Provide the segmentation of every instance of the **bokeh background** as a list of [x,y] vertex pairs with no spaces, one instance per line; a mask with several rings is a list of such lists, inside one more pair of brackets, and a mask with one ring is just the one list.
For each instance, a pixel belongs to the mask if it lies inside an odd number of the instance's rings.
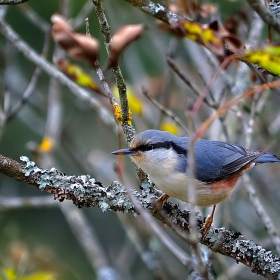
[[[0,153],[19,161],[19,156],[26,155],[43,168],[55,167],[69,175],[89,174],[106,185],[120,178],[115,171],[118,160],[110,152],[126,145],[124,140],[119,141],[120,130],[116,124],[108,126],[93,107],[76,96],[65,86],[54,80],[42,71],[31,96],[21,109],[5,123],[5,105],[9,97],[8,111],[22,98],[37,68],[0,32],[0,98],[1,116]],[[150,95],[178,115],[190,130],[194,131],[216,110],[204,104],[196,117],[188,122],[186,116],[197,97],[189,87],[179,79],[166,63],[166,55],[170,55],[192,84],[201,92],[220,64],[214,55],[201,46],[186,39],[179,39],[163,31],[155,19],[122,0],[104,0],[103,4],[112,34],[125,24],[144,23],[147,27],[143,35],[126,50],[122,57],[120,64],[124,79],[132,96],[131,102],[136,106],[133,112],[133,124],[138,132],[151,128],[169,129],[178,135],[185,135],[184,131],[165,115],[141,93],[141,86],[145,87]],[[85,249],[81,245],[81,234],[86,228],[74,230],[68,214],[77,210],[68,202],[52,201],[51,195],[39,191],[35,187],[19,183],[0,174],[0,279],[6,279],[2,274],[16,272],[21,279],[102,279],[95,261],[90,260]],[[108,265],[111,269],[113,279],[189,279],[189,269],[181,264],[160,242],[140,218],[120,213],[104,212],[97,208],[79,209],[78,219],[83,219],[95,238],[92,243],[85,246],[100,247]],[[36,53],[41,54],[46,38],[50,41],[46,59],[52,63],[54,56],[64,58],[65,54],[57,48],[50,36],[51,25],[50,18],[54,13],[61,12],[74,23],[77,31],[85,34],[85,23],[82,16],[88,17],[91,35],[100,40],[100,65],[104,70],[107,64],[107,56],[97,18],[89,0],[40,1],[30,0],[26,4],[6,7],[5,21]],[[280,155],[279,138],[280,119],[279,114],[280,97],[272,91],[267,90],[241,102],[212,124],[202,137],[214,140],[227,140],[244,146],[249,144],[252,149],[264,149]],[[277,254],[263,223],[259,218],[244,188],[245,181],[241,181],[232,196],[218,206],[214,224],[241,232],[246,239],[251,239]],[[242,42],[256,47],[267,42],[267,28],[263,23],[253,41],[249,41],[255,23],[260,21],[244,1],[227,1],[202,1],[208,7],[198,20],[206,23],[217,18],[223,25],[231,18],[236,18],[237,35]],[[217,79],[211,87],[212,100],[209,94],[207,99],[220,106],[233,97],[260,83],[255,74],[243,63],[234,61]],[[279,188],[280,166],[267,164],[249,171],[251,181],[266,212],[279,232],[280,192]],[[261,279],[244,266],[226,257],[209,252],[203,248],[210,259],[218,279]],[[125,159],[123,175],[125,184],[138,188],[139,183],[129,159]],[[88,92],[113,116],[108,99],[93,92]],[[99,86],[97,75],[86,63],[74,61],[90,74]],[[182,248],[189,252],[189,247],[170,230],[163,227]],[[109,69],[105,74],[111,89],[115,89],[115,81]],[[196,209],[205,215],[212,209]],[[187,209],[189,205],[176,201],[172,201]],[[177,11],[181,15],[180,1],[173,1],[179,7]],[[280,38],[274,34],[275,43]],[[34,13],[38,21],[34,21]]]

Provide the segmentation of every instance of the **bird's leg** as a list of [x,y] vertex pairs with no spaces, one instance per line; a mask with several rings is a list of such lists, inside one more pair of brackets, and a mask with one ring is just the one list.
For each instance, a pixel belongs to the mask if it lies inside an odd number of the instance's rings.
[[155,202],[154,207],[154,212],[160,211],[162,209],[164,205],[167,201],[169,197],[170,196],[166,194],[162,194]]
[[210,229],[213,222],[214,215],[216,207],[216,205],[214,205],[210,216],[207,217],[205,221],[201,230],[202,234],[202,236],[201,240],[204,240],[208,233]]

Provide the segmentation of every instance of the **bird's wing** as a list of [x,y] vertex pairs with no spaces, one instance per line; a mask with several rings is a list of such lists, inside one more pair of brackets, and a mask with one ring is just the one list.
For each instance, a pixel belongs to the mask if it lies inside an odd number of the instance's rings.
[[239,170],[243,167],[257,158],[265,154],[265,152],[259,151],[252,151],[246,148],[233,144],[223,142],[200,139],[196,142],[195,149],[196,165],[197,175],[197,179],[206,182],[211,182],[223,179],[227,177],[231,174]]

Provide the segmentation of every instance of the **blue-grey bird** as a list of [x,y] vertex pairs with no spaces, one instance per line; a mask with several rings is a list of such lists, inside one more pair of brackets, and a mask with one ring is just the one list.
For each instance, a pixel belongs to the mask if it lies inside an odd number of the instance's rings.
[[[280,159],[276,156],[268,152],[260,151],[253,151],[235,144],[218,141],[213,141],[202,139],[195,141],[195,147],[194,151],[195,157],[196,176],[195,185],[197,201],[197,205],[202,206],[208,206],[217,204],[227,198],[231,193],[239,178],[244,171],[258,164],[269,162],[275,163],[280,163]],[[130,155],[137,166],[147,173],[158,188],[166,194],[170,196],[189,203],[188,192],[188,184],[189,180],[187,175],[188,157],[188,149],[189,137],[178,137],[168,132],[157,130],[147,130],[137,135],[132,141],[129,148],[115,151],[113,154],[122,155]]]
[[[215,209],[215,205],[226,199],[231,193],[238,180],[244,172],[246,170],[256,165],[269,162],[274,163],[280,163],[280,159],[275,155],[271,153],[262,151],[254,151],[238,145],[225,142],[200,139],[195,142],[195,146],[194,150],[196,174],[195,182],[196,204],[200,206],[207,206],[214,205],[210,219],[213,219]],[[147,173],[158,188],[166,194],[159,199],[160,203],[164,203],[170,196],[189,203],[189,179],[187,175],[188,161],[188,153],[189,137],[178,137],[168,132],[157,130],[147,130],[135,136],[128,149],[116,150],[113,154],[118,155],[130,155],[137,166]]]

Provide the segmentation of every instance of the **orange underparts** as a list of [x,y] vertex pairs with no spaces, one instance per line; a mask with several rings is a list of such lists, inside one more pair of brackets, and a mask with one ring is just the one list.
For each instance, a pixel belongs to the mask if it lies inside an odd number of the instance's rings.
[[243,173],[245,171],[251,167],[251,163],[249,163],[239,170],[230,175],[226,178],[209,184],[211,188],[211,189],[216,190],[229,189],[233,189],[237,182],[239,178]]
[[235,173],[224,179],[211,183],[210,184],[211,189],[216,190],[228,189],[232,189],[234,187],[238,180],[241,174],[237,174]]

